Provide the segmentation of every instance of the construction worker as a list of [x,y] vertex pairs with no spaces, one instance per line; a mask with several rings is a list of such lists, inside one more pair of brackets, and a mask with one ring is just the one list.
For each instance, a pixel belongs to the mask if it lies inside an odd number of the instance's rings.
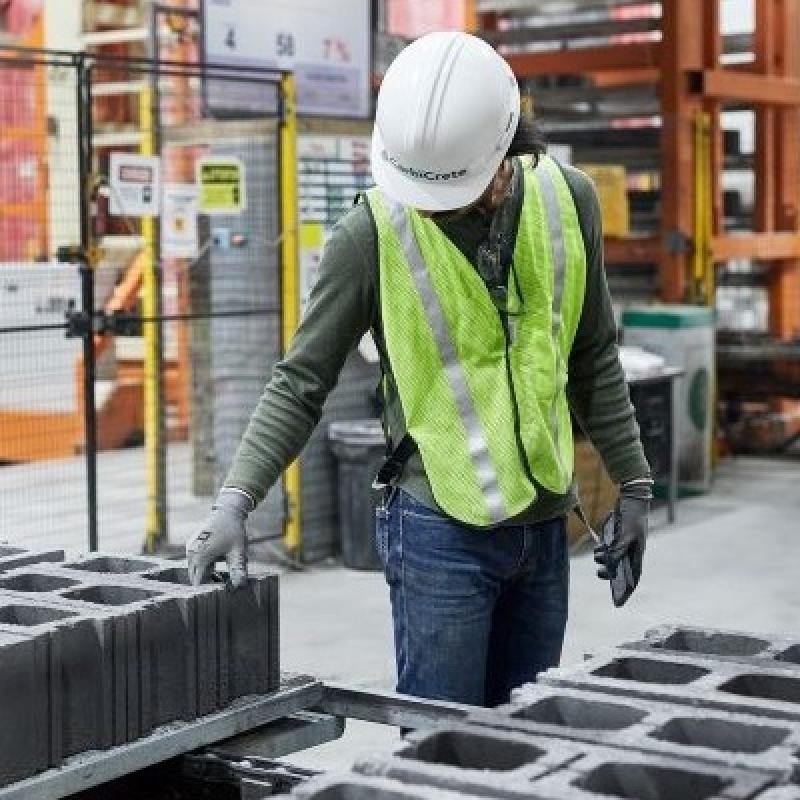
[[192,581],[204,581],[216,560],[226,557],[234,586],[246,577],[245,519],[308,440],[348,354],[368,330],[373,332],[383,368],[384,424],[390,455],[377,480],[387,488],[377,513],[376,536],[392,603],[399,691],[418,696],[491,706],[508,700],[510,690],[559,662],[567,616],[569,568],[565,518],[574,505],[572,414],[590,437],[620,489],[614,541],[597,555],[602,578],[627,556],[638,583],[645,543],[652,484],[618,355],[615,324],[603,266],[600,212],[593,186],[585,175],[546,156],[529,116],[520,114],[520,90],[509,66],[487,43],[466,33],[424,35],[400,53],[388,70],[378,96],[371,164],[377,187],[339,221],[328,241],[305,317],[284,360],[277,365],[250,422],[206,526],[186,545]]

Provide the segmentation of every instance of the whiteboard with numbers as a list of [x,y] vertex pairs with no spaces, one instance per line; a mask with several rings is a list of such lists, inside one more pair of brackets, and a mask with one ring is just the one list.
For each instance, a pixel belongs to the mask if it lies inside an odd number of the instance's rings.
[[209,63],[236,66],[259,67],[294,71],[296,76],[299,112],[303,114],[351,117],[367,117],[370,113],[371,68],[370,57],[370,0],[213,0],[203,0],[205,58]]

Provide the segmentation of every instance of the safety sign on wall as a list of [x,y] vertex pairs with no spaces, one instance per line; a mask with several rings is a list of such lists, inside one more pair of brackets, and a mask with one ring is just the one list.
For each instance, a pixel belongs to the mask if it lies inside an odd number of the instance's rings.
[[246,208],[245,166],[239,159],[228,157],[207,157],[198,160],[196,170],[196,181],[199,193],[198,202],[199,212],[207,214],[238,214]]
[[111,154],[109,170],[110,200],[110,211],[111,215],[139,217],[158,215],[160,207],[160,160],[158,156],[146,156],[116,152]]
[[161,255],[165,258],[180,258],[193,259],[198,256],[199,244],[197,219],[198,209],[198,192],[195,184],[165,184],[163,191],[163,207],[161,223]]

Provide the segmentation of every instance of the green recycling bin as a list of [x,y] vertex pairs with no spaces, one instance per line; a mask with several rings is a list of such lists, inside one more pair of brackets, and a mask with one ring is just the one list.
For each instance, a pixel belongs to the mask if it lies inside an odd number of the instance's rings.
[[695,306],[655,304],[629,307],[622,315],[625,344],[637,346],[663,357],[667,366],[684,369],[684,376],[678,383],[676,423],[677,427],[678,471],[679,490],[688,493],[705,492],[710,488],[712,469],[713,406],[715,375],[715,317],[712,309]]

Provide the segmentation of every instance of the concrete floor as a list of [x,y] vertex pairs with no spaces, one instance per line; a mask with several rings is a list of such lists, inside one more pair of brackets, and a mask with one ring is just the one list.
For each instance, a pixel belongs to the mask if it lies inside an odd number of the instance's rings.
[[[663,511],[655,512],[642,583],[625,609],[613,609],[607,586],[596,578],[590,555],[573,557],[570,619],[563,661],[571,664],[589,653],[639,637],[648,627],[669,622],[758,631],[800,633],[800,518],[800,460],[731,459],[722,464],[710,495],[684,500],[678,506],[678,523],[668,527]],[[389,604],[382,574],[349,571],[335,565],[324,565],[282,575],[282,668],[357,686],[391,688],[395,681]],[[74,553],[85,549],[85,517],[81,512],[82,461],[76,459],[53,464],[0,468],[0,538],[30,546],[59,544]],[[144,461],[140,450],[101,455],[100,497],[105,500],[101,549],[135,553],[141,548]],[[395,730],[361,723],[349,726],[345,739],[290,758],[294,763],[321,768],[337,767],[362,752],[389,747],[398,738]],[[209,500],[190,496],[188,483],[174,478],[187,473],[188,449],[173,445],[170,450],[172,540],[178,543],[193,531],[207,513]]]
[[[613,609],[607,585],[596,579],[590,554],[573,558],[571,585],[571,615],[562,663],[574,663],[588,654],[640,637],[647,628],[664,623],[681,623],[741,630],[800,633],[800,510],[800,462],[751,459],[728,460],[719,469],[712,494],[680,502],[677,523],[669,527],[662,511],[655,512],[642,583],[624,609]],[[331,566],[285,575],[282,585],[283,667],[310,672],[326,679],[368,687],[392,687],[394,675],[389,604],[382,575],[358,573]],[[293,756],[289,761],[315,768],[334,768],[362,753],[389,748],[397,739],[396,731],[364,723],[350,725],[344,740]]]
[[[0,466],[0,540],[32,548],[43,549],[55,547],[64,548],[71,557],[87,551],[86,470],[83,456],[52,461]],[[99,550],[129,553],[141,552],[144,540],[146,505],[146,464],[143,447],[133,447],[116,451],[100,452],[97,457]],[[211,498],[193,496],[190,485],[191,449],[187,442],[169,443],[167,450],[168,510],[171,542],[182,544],[202,521],[209,511]]]

